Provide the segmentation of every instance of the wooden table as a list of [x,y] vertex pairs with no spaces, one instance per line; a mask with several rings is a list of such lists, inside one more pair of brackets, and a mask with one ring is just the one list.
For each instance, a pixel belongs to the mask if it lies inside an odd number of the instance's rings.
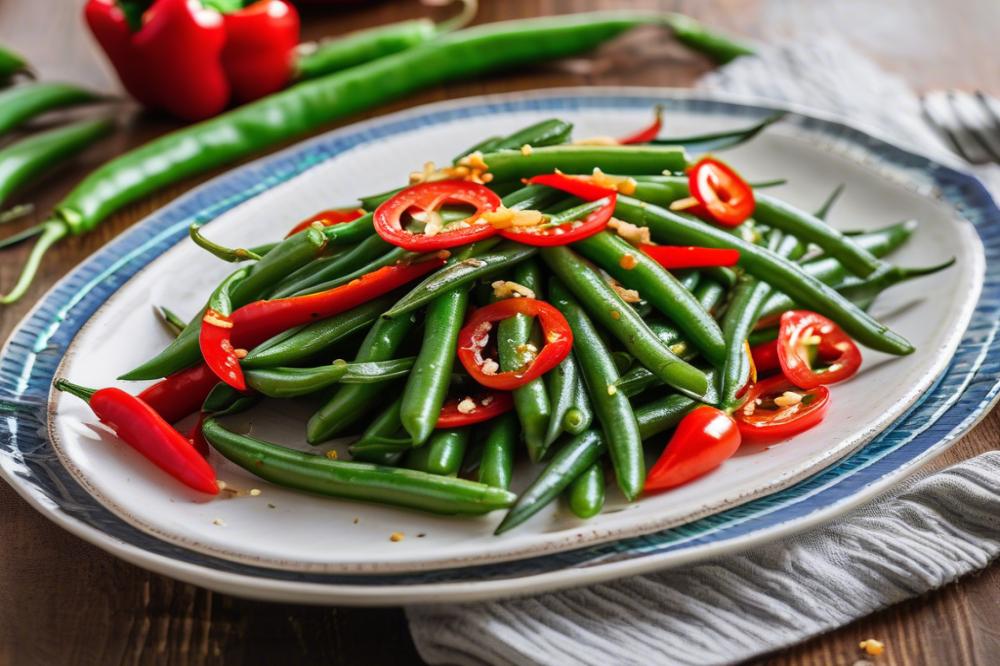
[[[303,607],[252,602],[206,591],[137,569],[62,531],[33,511],[4,484],[0,484],[0,507],[5,520],[0,545],[0,662],[7,664],[308,664],[323,663],[380,665],[419,662],[401,611]],[[1000,95],[1000,43],[995,33],[1000,23],[1000,6],[993,0],[941,3],[931,0],[840,1],[696,0],[631,3],[594,0],[482,0],[481,21],[626,5],[686,12],[732,32],[768,41],[836,32],[922,90],[943,87],[981,88]],[[857,641],[874,636],[888,645],[880,664],[995,664],[1000,652],[1000,564],[986,570],[926,596],[889,609],[761,662],[771,664],[851,664],[858,658]],[[422,103],[489,92],[584,84],[687,85],[710,68],[708,63],[668,44],[656,30],[642,30],[600,50],[595,56],[434,88],[374,112],[383,113]],[[62,78],[113,91],[115,82],[79,19],[80,0],[0,0],[0,42],[26,53],[46,79]],[[6,337],[39,296],[69,269],[121,231],[198,182],[193,180],[124,210],[91,235],[64,243],[50,255],[30,295],[15,306],[0,309],[0,340]],[[139,115],[129,127],[79,164],[75,164],[27,195],[43,213],[94,165],[171,127],[170,121]],[[415,2],[386,2],[342,12],[316,10],[307,13],[306,37],[313,37],[416,15],[422,10]],[[933,465],[939,468],[995,447],[1000,435],[1000,412],[996,411]],[[10,285],[24,256],[24,249],[4,252],[0,268],[0,285]]]

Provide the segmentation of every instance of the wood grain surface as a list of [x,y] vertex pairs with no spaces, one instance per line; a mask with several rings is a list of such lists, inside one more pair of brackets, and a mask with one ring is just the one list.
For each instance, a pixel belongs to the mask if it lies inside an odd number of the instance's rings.
[[[370,665],[419,663],[401,609],[320,608],[253,602],[214,593],[155,575],[117,560],[60,529],[36,513],[4,484],[0,484],[3,525],[0,540],[0,664],[361,664]],[[954,86],[1000,94],[1000,4],[993,0],[883,0],[877,3],[864,0],[723,0],[640,2],[585,0],[483,0],[479,21],[627,6],[686,12],[731,32],[763,41],[809,38],[834,31],[921,90]],[[1000,662],[1000,564],[983,572],[759,662],[777,665],[849,665],[862,658],[857,641],[874,636],[887,644],[877,664],[994,664]],[[375,115],[427,102],[490,92],[585,84],[688,85],[711,66],[704,60],[675,47],[657,31],[644,28],[588,56],[431,89],[365,115]],[[70,80],[115,93],[118,86],[80,20],[81,0],[0,0],[0,42],[28,54],[45,80]],[[16,323],[59,277],[124,229],[201,180],[176,186],[117,214],[94,233],[62,243],[49,257],[28,297],[12,307],[0,308],[0,339],[6,338]],[[113,156],[175,126],[168,120],[139,113],[124,104],[118,113],[129,120],[115,137],[25,195],[43,214],[90,169]],[[372,3],[341,10],[315,8],[305,13],[305,37],[316,37],[426,13],[417,1]],[[932,466],[941,467],[997,447],[1000,436],[1000,413],[996,411]],[[24,257],[24,248],[0,253],[0,288],[10,285]]]

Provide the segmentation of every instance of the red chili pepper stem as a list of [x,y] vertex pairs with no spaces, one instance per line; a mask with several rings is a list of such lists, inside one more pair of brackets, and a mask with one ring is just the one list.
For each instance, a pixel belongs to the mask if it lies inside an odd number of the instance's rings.
[[70,382],[64,378],[59,378],[54,383],[55,388],[60,391],[68,393],[75,396],[88,403],[96,392],[96,389],[84,387]]

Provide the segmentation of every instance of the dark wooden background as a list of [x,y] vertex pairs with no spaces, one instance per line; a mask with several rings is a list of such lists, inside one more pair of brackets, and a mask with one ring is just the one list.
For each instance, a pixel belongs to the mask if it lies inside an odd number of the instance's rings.
[[[0,483],[0,664],[363,664],[372,666],[420,662],[408,636],[403,611],[305,607],[245,601],[179,583],[125,564],[54,526],[27,506],[9,487]],[[479,21],[627,6],[682,11],[737,34],[766,41],[836,32],[921,90],[946,87],[981,88],[1000,95],[1000,4],[995,0],[940,1],[936,0],[729,0],[622,2],[594,0],[483,0]],[[1000,657],[1000,566],[995,564],[983,572],[762,661],[768,664],[853,664],[860,656],[857,641],[874,636],[888,645],[878,664],[996,664]],[[655,30],[640,30],[587,57],[431,89],[366,115],[373,115],[432,101],[491,92],[582,84],[687,85],[710,68],[707,62],[674,47]],[[0,0],[0,42],[27,53],[45,79],[66,79],[113,92],[117,85],[80,20],[81,0]],[[38,297],[65,272],[135,221],[200,181],[190,181],[122,211],[89,236],[68,240],[50,255],[33,290],[19,305],[0,309],[0,339],[5,338]],[[136,114],[127,128],[83,160],[24,196],[44,212],[94,165],[171,127],[170,121]],[[306,14],[305,36],[316,37],[421,14],[424,10],[416,1],[378,2],[340,11],[314,9]],[[933,465],[938,468],[996,447],[1000,431],[997,411]],[[0,289],[10,285],[25,254],[21,249],[0,253]]]

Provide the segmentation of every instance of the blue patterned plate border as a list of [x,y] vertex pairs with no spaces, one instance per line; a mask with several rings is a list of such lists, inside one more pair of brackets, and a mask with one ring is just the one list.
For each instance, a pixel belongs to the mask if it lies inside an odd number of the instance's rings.
[[800,128],[859,150],[865,158],[908,175],[973,224],[982,242],[987,262],[982,294],[957,351],[939,381],[897,421],[857,453],[787,489],[679,527],[571,551],[491,565],[404,574],[334,574],[282,571],[234,562],[191,551],[137,530],[96,502],[61,465],[45,437],[50,383],[68,345],[91,316],[123,283],[183,237],[191,221],[204,222],[350,148],[391,135],[457,119],[515,112],[645,108],[661,102],[670,110],[758,119],[775,111],[773,106],[699,96],[683,91],[626,88],[622,89],[566,89],[471,99],[432,105],[336,130],[220,176],[159,210],[88,258],[49,291],[19,325],[0,353],[0,474],[39,511],[73,533],[133,563],[187,581],[234,594],[278,600],[321,603],[378,604],[466,600],[506,596],[588,583],[713,557],[820,523],[876,495],[948,446],[986,414],[1000,393],[1000,345],[994,344],[1000,320],[1000,212],[982,185],[971,177],[835,121],[797,113],[786,120]]

